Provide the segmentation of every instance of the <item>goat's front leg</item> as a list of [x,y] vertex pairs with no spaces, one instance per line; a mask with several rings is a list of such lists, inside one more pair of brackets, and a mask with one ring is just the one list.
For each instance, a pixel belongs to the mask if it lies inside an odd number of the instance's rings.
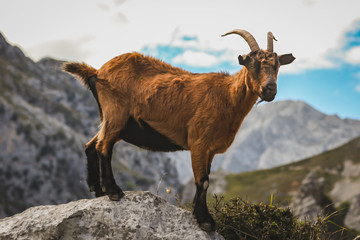
[[193,214],[194,214],[201,229],[208,232],[215,230],[215,223],[213,219],[208,210],[207,205],[206,199],[207,191],[209,184],[209,179],[210,165],[214,154],[210,154],[208,150],[202,150],[199,148],[195,148],[191,150],[192,166],[194,174],[196,187],[196,192],[193,203],[194,203],[194,209]]

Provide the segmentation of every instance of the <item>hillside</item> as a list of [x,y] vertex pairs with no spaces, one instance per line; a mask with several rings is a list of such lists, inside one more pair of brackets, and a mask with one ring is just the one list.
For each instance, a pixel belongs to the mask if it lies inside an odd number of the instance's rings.
[[[360,164],[360,136],[346,144],[337,148],[307,159],[293,163],[269,169],[250,172],[246,172],[238,174],[229,174],[226,178],[228,184],[226,190],[228,196],[242,195],[251,201],[261,201],[268,202],[272,193],[276,195],[277,200],[286,203],[291,200],[293,193],[297,191],[301,181],[310,172],[315,171],[320,176],[325,178],[325,192],[329,197],[333,197],[331,193],[340,182],[348,177],[347,170],[348,172],[350,167],[354,171],[351,175],[351,182],[360,184],[360,171],[356,174]],[[342,198],[337,201],[346,201],[354,195],[360,194],[360,186],[357,191],[351,193],[347,199]]]
[[[286,206],[290,204],[302,186],[302,182],[310,173],[314,173],[316,176],[315,180],[320,179],[323,185],[320,189],[328,200],[333,203],[335,207],[343,206],[347,205],[346,212],[349,208],[353,209],[348,213],[360,213],[359,201],[360,197],[360,136],[344,145],[316,156],[297,162],[270,169],[236,174],[231,174],[226,176],[226,190],[225,199],[229,199],[234,196],[239,195],[252,202],[262,202],[269,203],[271,200],[271,195],[274,194],[276,202]],[[352,227],[360,230],[360,223],[354,223]],[[314,181],[309,184],[315,185]],[[345,217],[345,224],[347,220]]]

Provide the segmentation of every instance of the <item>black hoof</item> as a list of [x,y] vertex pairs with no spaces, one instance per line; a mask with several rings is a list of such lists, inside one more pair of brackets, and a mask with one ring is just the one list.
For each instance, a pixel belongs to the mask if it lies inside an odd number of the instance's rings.
[[121,189],[115,184],[113,185],[108,186],[110,187],[102,187],[103,192],[108,196],[110,200],[114,201],[118,201],[125,195]]
[[125,194],[121,191],[120,193],[112,194],[107,194],[107,196],[108,196],[110,200],[115,201],[119,201]]
[[207,232],[210,232],[215,231],[215,222],[210,214],[203,214],[205,215],[195,216],[197,220],[199,227],[203,230]]
[[207,232],[211,232],[215,231],[215,224],[212,220],[212,222],[207,222],[199,223],[199,227],[203,230]]

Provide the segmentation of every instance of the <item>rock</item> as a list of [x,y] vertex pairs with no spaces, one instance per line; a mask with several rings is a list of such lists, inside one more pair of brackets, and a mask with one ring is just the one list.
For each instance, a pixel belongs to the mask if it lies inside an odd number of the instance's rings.
[[324,178],[317,178],[316,172],[310,172],[303,180],[299,189],[293,200],[289,206],[294,209],[294,213],[298,218],[306,219],[315,220],[322,210],[324,206],[324,201],[325,197],[323,189],[324,185]]
[[19,214],[9,217],[0,220],[0,239],[84,239],[192,239],[225,239],[217,233],[207,233],[203,231],[197,226],[196,221],[191,213],[185,210],[172,205],[163,199],[154,195],[149,192],[125,192],[125,196],[118,202],[110,201],[106,196],[93,199],[85,199],[60,205],[53,205],[33,207]]
[[343,168],[341,172],[341,180],[335,182],[333,188],[330,193],[331,198],[334,200],[336,208],[337,207],[343,202],[348,201],[353,198],[360,193],[359,188],[360,190],[360,179],[357,177],[360,176],[360,164],[357,164],[350,160],[346,160],[344,163]]
[[330,216],[331,223],[326,221],[326,227],[328,232],[333,234],[331,239],[341,239],[342,233],[337,226],[344,226],[344,222],[342,216],[338,214],[334,214],[336,210],[333,203],[324,193],[324,177],[318,178],[316,172],[312,171],[304,178],[298,191],[290,205],[294,212],[294,215],[301,219],[305,221],[307,220],[316,221],[318,216],[322,217],[322,218]]
[[355,229],[358,231],[360,231],[360,194],[351,199],[350,202],[350,207],[346,215],[344,222],[346,226],[350,228]]

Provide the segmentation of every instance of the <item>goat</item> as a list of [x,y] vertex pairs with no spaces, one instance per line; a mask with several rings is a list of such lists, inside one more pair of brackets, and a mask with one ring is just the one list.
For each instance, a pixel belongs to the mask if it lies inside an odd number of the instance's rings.
[[272,101],[277,93],[277,76],[280,65],[288,64],[295,60],[292,54],[278,55],[273,52],[273,41],[274,37],[270,31],[268,35],[268,50],[261,50],[253,36],[248,31],[236,29],[223,35],[237,34],[244,38],[251,50],[250,54],[238,57],[239,64],[244,66],[239,72],[233,75],[225,73],[205,73],[197,74],[172,66],[157,59],[137,53],[129,53],[118,56],[110,60],[97,70],[83,63],[68,62],[64,64],[63,69],[77,77],[81,82],[91,90],[97,102],[101,121],[100,130],[91,141],[86,144],[85,152],[87,157],[87,181],[90,191],[94,191],[96,197],[106,195],[112,200],[117,201],[124,195],[123,191],[117,186],[113,176],[111,165],[112,151],[114,145],[117,141],[122,140],[143,148],[155,151],[167,151],[190,150],[196,187],[196,193],[194,199],[194,214],[200,227],[206,231],[214,231],[215,223],[208,210],[206,202],[206,195],[209,184],[209,177],[212,160],[215,154],[224,152],[232,143],[237,132],[245,117],[259,98],[263,101]]

